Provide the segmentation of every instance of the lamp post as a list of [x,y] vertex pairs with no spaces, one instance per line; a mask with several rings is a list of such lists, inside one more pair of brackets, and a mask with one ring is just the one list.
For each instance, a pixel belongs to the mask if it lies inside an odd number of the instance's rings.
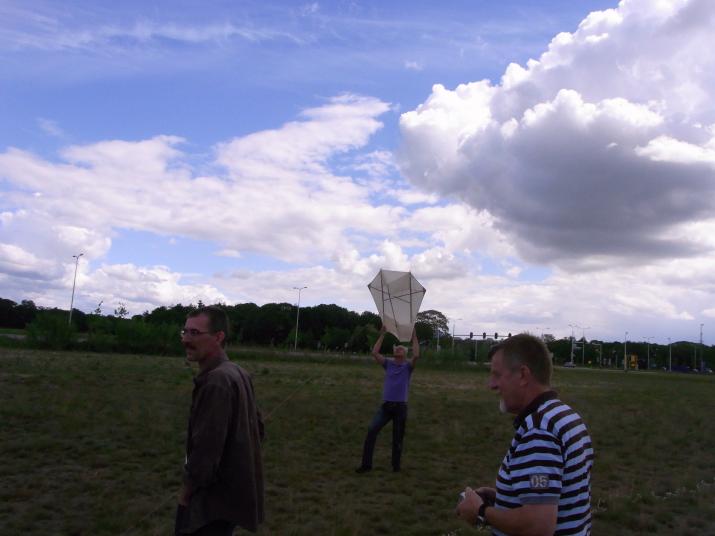
[[628,369],[627,366],[627,347],[628,331],[625,332],[624,341],[624,371],[628,372],[627,371]]
[[650,368],[649,351],[650,343],[651,339],[655,338],[652,336],[647,336],[649,337],[644,336],[645,340],[646,338],[647,346],[647,369],[649,372]]
[[73,303],[76,284],[76,279],[78,267],[79,258],[84,255],[82,252],[77,255],[72,256],[75,260],[75,267],[73,283],[70,308],[68,324],[71,325],[73,307]]
[[700,371],[704,370],[704,363],[703,354],[704,356],[703,347],[703,328],[704,324],[702,322],[700,325]]
[[585,348],[586,344],[585,333],[586,330],[591,329],[590,327],[582,327],[582,365],[585,366]]
[[597,347],[599,352],[599,358],[598,362],[600,367],[604,366],[603,365],[602,347],[602,343],[598,343],[592,342],[590,344]]
[[568,324],[569,327],[571,327],[571,341],[570,362],[574,364],[574,343],[575,339],[574,332],[574,328],[578,328],[579,326],[575,324]]
[[299,319],[300,305],[301,291],[309,287],[304,286],[302,287],[293,287],[294,290],[298,290],[298,301],[297,305],[296,324],[296,328],[294,344],[294,351],[298,350],[297,349],[298,332],[299,326]]
[[672,352],[671,339],[672,338],[668,337],[669,345],[668,343],[669,355],[669,364],[668,368],[671,373],[672,371]]

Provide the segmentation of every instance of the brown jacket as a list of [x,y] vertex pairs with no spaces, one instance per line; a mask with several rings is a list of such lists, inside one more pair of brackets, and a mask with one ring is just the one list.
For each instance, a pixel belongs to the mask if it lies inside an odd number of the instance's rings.
[[188,519],[184,530],[192,532],[214,520],[225,520],[235,523],[248,530],[255,531],[264,518],[264,488],[261,443],[263,436],[263,424],[260,412],[256,405],[253,385],[247,372],[227,359],[222,359],[212,368],[204,371],[195,378],[187,438],[184,483],[193,490],[188,507]]

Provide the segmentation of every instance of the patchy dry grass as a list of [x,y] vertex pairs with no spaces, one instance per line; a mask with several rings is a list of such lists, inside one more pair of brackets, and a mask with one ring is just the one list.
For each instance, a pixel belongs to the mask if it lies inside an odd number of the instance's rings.
[[[390,472],[390,428],[385,429],[378,442],[373,472],[356,476],[365,429],[380,400],[382,370],[365,360],[296,360],[277,355],[240,355],[241,364],[253,373],[260,404],[268,417],[265,450],[268,521],[259,533],[269,535],[477,534],[451,516],[458,491],[465,486],[492,482],[512,432],[509,418],[498,414],[494,396],[485,389],[486,368],[420,366],[414,375],[402,473]],[[175,493],[179,482],[192,373],[181,359],[131,356],[40,352],[0,349],[0,484],[0,526],[3,534],[126,535],[166,535],[172,531]],[[581,412],[590,427],[597,454],[593,486],[596,515],[594,534],[715,534],[715,381],[712,377],[558,369],[555,383],[563,398]]]

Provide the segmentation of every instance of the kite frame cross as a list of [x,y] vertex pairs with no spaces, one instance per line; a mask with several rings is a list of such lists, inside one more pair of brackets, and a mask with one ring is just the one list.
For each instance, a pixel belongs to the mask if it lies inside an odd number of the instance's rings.
[[[380,269],[380,285],[379,290],[382,298],[382,306],[380,312],[384,317],[386,309],[392,313],[392,318],[398,331],[401,325],[397,320],[397,314],[395,310],[395,306],[393,300],[397,300],[408,305],[410,318],[411,320],[414,315],[414,310],[413,301],[411,297],[416,294],[424,295],[427,290],[423,287],[418,290],[413,290],[413,281],[414,277],[411,272],[403,272],[408,278],[408,288],[405,292],[399,293],[393,295],[390,290],[389,286],[386,286],[384,270]],[[369,288],[377,291],[379,289],[371,282],[368,286]],[[389,302],[389,307],[386,307],[386,302]]]

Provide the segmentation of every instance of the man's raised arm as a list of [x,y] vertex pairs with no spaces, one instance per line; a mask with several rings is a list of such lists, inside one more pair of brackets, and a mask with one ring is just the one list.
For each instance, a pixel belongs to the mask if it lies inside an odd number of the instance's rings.
[[380,330],[379,336],[373,348],[372,353],[373,358],[378,364],[383,365],[386,359],[380,354],[380,351],[386,331],[385,325],[383,324]]
[[413,329],[412,340],[411,339],[412,345],[412,357],[410,361],[412,368],[414,368],[418,359],[420,355],[420,348],[418,339],[416,333],[416,329]]

